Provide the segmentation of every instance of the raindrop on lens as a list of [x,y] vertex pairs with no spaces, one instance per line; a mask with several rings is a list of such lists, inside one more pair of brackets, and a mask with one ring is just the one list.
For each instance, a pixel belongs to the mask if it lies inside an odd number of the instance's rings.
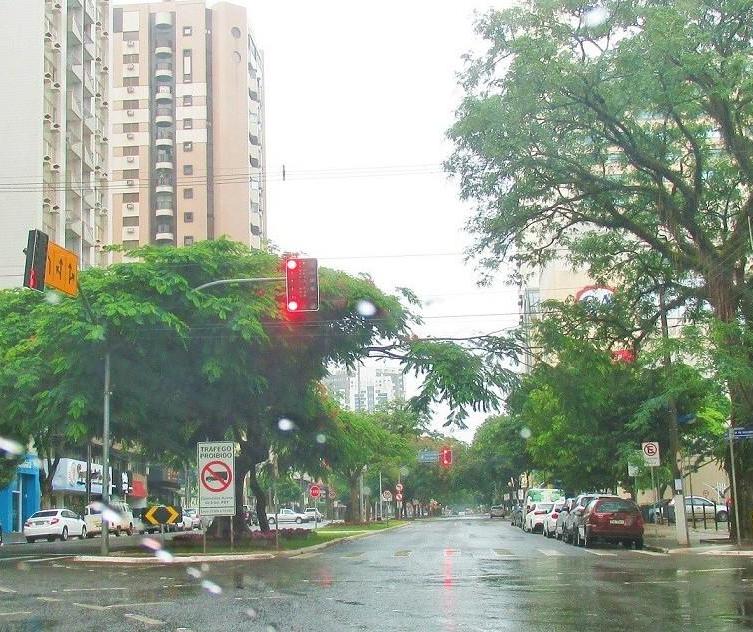
[[174,559],[173,555],[167,551],[163,550],[159,550],[155,552],[155,557],[164,563],[171,563]]
[[151,538],[143,538],[141,542],[142,546],[153,551],[159,551],[162,547],[161,543],[155,539]]
[[274,625],[267,625],[266,629],[266,632],[278,632],[278,628]]
[[526,439],[526,440],[530,438],[532,434],[530,429],[528,427],[524,427],[520,430],[520,434],[521,438]]
[[58,304],[61,300],[61,295],[56,292],[46,292],[44,296],[45,301],[51,304]]
[[253,608],[250,608],[246,610],[246,614],[249,619],[255,619],[258,615],[257,611]]
[[366,318],[373,317],[377,312],[377,308],[372,302],[368,300],[362,299],[357,302],[356,306],[356,310],[358,314]]
[[208,563],[202,563],[200,567],[200,570],[204,573],[208,572],[210,568]]
[[211,594],[216,595],[222,593],[222,588],[215,583],[209,580],[203,580],[200,585]]
[[198,569],[194,567],[187,567],[186,572],[189,576],[194,578],[197,579],[201,578],[202,574],[202,572]]
[[286,432],[294,430],[295,426],[294,422],[287,418],[283,418],[278,421],[278,427],[281,431]]
[[318,433],[315,438],[317,443],[322,444],[326,443],[327,437],[326,439],[326,435],[322,433]]
[[609,17],[609,11],[604,7],[595,7],[586,13],[584,17],[584,24],[588,27],[594,27],[599,26],[607,21]]
[[406,476],[408,475],[410,471],[408,467],[404,466],[403,465],[400,469],[400,472],[402,476]]
[[24,450],[23,446],[19,442],[6,438],[0,437],[0,452],[4,452],[9,455],[16,455],[21,454]]
[[363,491],[364,495],[368,495],[367,496],[371,494],[371,491],[370,487],[366,486],[364,486]]

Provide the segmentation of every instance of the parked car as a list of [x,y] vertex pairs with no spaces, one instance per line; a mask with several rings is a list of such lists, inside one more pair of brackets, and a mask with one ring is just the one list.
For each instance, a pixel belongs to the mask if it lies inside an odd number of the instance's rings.
[[70,510],[64,508],[58,509],[41,510],[33,514],[24,522],[23,533],[28,543],[34,542],[38,539],[45,538],[51,542],[57,539],[65,542],[70,537],[86,538],[87,532],[86,525],[82,517]]
[[309,516],[310,521],[317,521],[321,522],[324,518],[323,514],[316,508],[313,507],[305,508],[304,513]]
[[[108,531],[119,537],[123,533],[130,535],[137,532],[136,521],[134,517],[133,511],[127,503],[119,501],[114,501],[109,504],[106,517],[108,521]],[[102,534],[102,515],[104,507],[101,502],[95,502],[86,506],[84,510],[84,519],[87,530],[87,537],[91,538],[98,534]]]
[[563,529],[563,540],[571,543],[575,543],[576,535],[581,524],[581,518],[586,506],[593,500],[603,497],[611,497],[611,495],[592,493],[578,495],[573,503],[572,508],[565,519]]
[[182,529],[188,531],[201,528],[201,519],[198,513],[198,510],[193,508],[187,508],[182,510],[182,520],[181,525]]
[[496,506],[491,506],[490,511],[490,518],[500,517],[501,518],[505,517],[506,512],[504,507],[500,505],[494,505]]
[[539,531],[543,531],[544,516],[552,509],[554,503],[534,503],[530,511],[526,514],[524,522],[523,530],[532,533]]
[[563,539],[565,520],[573,507],[576,499],[574,498],[568,498],[559,511],[559,514],[556,521],[554,532],[554,537],[559,540]]
[[520,505],[515,505],[511,511],[511,525],[522,528],[523,516],[523,507]]
[[[704,497],[694,496],[685,496],[685,505],[686,519],[691,521],[694,516],[696,520],[703,520],[704,516],[708,520],[716,520],[720,522],[726,522],[728,518],[727,506],[723,503],[716,504],[712,501]],[[667,506],[672,508],[674,520],[674,498],[668,502]]]
[[[280,524],[293,522],[299,524],[312,520],[311,516],[297,512],[292,509],[286,508],[278,510],[277,519]],[[275,524],[275,513],[270,514],[267,514],[267,518],[270,524]]]
[[617,543],[622,543],[628,547],[634,544],[636,549],[643,548],[644,521],[639,508],[633,501],[616,497],[600,497],[590,502],[583,511],[581,521],[575,536],[575,544],[591,547],[595,541],[600,540]]
[[544,517],[542,532],[545,537],[554,537],[557,522],[560,512],[565,505],[565,501],[559,501],[554,503],[551,509]]

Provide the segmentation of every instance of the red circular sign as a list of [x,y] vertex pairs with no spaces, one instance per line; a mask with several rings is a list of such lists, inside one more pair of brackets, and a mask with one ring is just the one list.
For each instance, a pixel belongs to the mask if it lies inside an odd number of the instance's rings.
[[657,448],[655,444],[653,443],[646,443],[643,447],[643,449],[644,453],[648,456],[654,456],[657,452]]
[[328,495],[330,499],[336,499],[337,495],[335,490],[334,489],[330,489]]
[[396,491],[400,492],[403,490],[403,486],[401,483],[397,483],[395,486]]
[[403,499],[403,494],[399,492],[395,494],[395,499],[397,502],[401,502]]
[[321,494],[321,490],[319,486],[317,485],[311,485],[309,489],[309,495],[313,498],[319,498]]
[[233,478],[232,472],[230,466],[223,461],[216,460],[208,463],[204,466],[201,472],[201,482],[204,488],[211,492],[221,492],[227,489],[232,482]]

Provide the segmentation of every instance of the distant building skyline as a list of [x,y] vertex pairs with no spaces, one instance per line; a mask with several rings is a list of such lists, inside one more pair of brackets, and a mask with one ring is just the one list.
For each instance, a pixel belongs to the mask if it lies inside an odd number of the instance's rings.
[[358,366],[355,370],[339,369],[334,371],[323,381],[332,397],[338,401],[344,408],[354,411],[373,412],[382,406],[394,401],[400,401],[405,399],[405,392],[404,375],[400,370],[387,366]]

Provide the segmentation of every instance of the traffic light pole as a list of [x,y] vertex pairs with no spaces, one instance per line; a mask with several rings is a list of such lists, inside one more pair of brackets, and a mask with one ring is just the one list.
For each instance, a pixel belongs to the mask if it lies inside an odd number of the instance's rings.
[[254,278],[224,279],[209,282],[193,288],[195,292],[215,286],[234,284],[244,284],[262,282],[285,281],[286,277],[258,277]]

